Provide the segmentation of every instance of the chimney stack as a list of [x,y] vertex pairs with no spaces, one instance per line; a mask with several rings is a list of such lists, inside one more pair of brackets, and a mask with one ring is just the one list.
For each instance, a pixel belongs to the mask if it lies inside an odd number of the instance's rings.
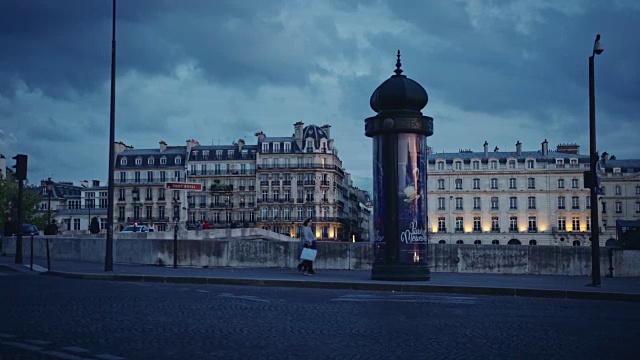
[[167,143],[163,140],[162,139],[159,143],[160,147],[159,146],[159,151],[161,152],[165,151],[167,147]]
[[516,144],[516,154],[517,156],[521,156],[522,154],[522,143],[518,140]]
[[548,154],[548,142],[546,138],[542,143],[542,154],[543,156],[547,156]]
[[484,156],[487,157],[488,157],[488,145],[489,145],[487,141],[485,141],[483,145],[484,149]]
[[606,166],[607,164],[608,154],[606,151],[602,153],[601,158],[601,164],[602,166]]

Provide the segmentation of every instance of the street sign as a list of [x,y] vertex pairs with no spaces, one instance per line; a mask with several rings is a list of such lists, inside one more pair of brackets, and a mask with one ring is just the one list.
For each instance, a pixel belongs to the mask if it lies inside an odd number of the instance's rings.
[[166,184],[166,188],[168,189],[181,190],[192,190],[201,191],[202,189],[202,184],[198,183],[191,183],[171,182],[167,182]]

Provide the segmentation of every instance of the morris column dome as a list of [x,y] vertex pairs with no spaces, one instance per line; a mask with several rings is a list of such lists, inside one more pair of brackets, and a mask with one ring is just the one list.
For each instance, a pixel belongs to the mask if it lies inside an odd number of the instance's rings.
[[400,58],[400,52],[398,49],[395,74],[381,84],[377,88],[373,93],[370,99],[370,105],[373,110],[378,113],[387,110],[407,110],[420,112],[428,103],[428,96],[426,90],[418,83],[402,74]]

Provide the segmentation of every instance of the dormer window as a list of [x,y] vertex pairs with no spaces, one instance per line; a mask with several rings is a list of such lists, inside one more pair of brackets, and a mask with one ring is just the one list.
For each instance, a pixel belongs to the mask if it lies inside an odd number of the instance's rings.
[[273,152],[275,153],[279,153],[280,151],[280,143],[273,143]]
[[437,161],[437,170],[444,170],[445,168],[445,163],[443,161],[439,161],[438,163]]
[[228,158],[233,159],[234,157],[234,150],[228,150],[227,155]]
[[127,165],[127,159],[126,157],[122,157],[120,163],[120,165],[125,166]]
[[290,153],[291,151],[291,143],[287,143],[289,142],[285,143],[284,144],[284,152],[286,153]]
[[498,161],[494,160],[493,159],[490,163],[490,169],[497,169],[498,167]]
[[154,159],[153,157],[149,157],[147,162],[148,164],[149,165],[153,165],[154,163]]
[[216,150],[216,159],[222,159],[223,151],[221,150]]
[[205,152],[204,150],[202,154],[203,160],[207,160],[209,155],[209,151],[207,149]]
[[515,169],[516,167],[516,161],[514,160],[509,160],[508,165],[509,169]]
[[535,161],[533,160],[527,160],[527,168],[530,169],[534,169],[535,167]]
[[307,147],[306,145],[307,151],[312,151],[314,147],[313,146],[313,140],[308,140],[307,143]]
[[269,143],[262,143],[262,152],[265,153],[269,153]]
[[473,160],[472,165],[473,170],[479,170],[480,168],[480,161],[474,161]]
[[461,170],[462,168],[462,162],[460,161],[456,161],[455,164],[455,170]]
[[166,165],[167,160],[168,159],[164,156],[160,158],[160,164],[162,165]]
[[142,159],[141,157],[137,157],[135,160],[135,165],[142,165]]
[[179,156],[177,156],[174,161],[176,165],[182,164],[181,163],[181,157]]

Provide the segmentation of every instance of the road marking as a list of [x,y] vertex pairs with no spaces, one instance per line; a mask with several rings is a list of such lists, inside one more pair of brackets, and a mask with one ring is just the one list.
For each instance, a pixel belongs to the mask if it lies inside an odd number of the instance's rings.
[[208,293],[211,291],[205,290],[196,290],[197,292]]
[[0,338],[11,338],[16,337],[15,335],[3,333],[0,333]]
[[42,348],[37,346],[22,343],[18,342],[0,341],[0,344],[12,346],[32,351],[42,351]]
[[74,346],[72,346],[68,347],[62,348],[62,350],[74,352],[74,353],[78,353],[89,352],[89,350],[82,348]]
[[116,356],[108,354],[102,354],[98,355],[95,355],[95,357],[106,360],[125,360],[126,358]]
[[224,293],[226,294],[221,294],[218,296],[222,297],[233,298],[247,300],[263,302],[270,302],[270,300],[262,299],[258,298],[254,296],[238,296],[230,294],[228,294]]
[[62,352],[54,351],[41,351],[41,353],[67,360],[89,360],[91,359],[80,357]]
[[50,344],[52,343],[48,341],[38,340],[25,340],[33,344],[40,345],[45,345]]
[[330,301],[370,302],[392,302],[415,303],[430,303],[453,304],[476,304],[476,298],[470,297],[442,296],[431,296],[409,295],[392,295],[388,296],[368,295],[347,295],[332,299]]

